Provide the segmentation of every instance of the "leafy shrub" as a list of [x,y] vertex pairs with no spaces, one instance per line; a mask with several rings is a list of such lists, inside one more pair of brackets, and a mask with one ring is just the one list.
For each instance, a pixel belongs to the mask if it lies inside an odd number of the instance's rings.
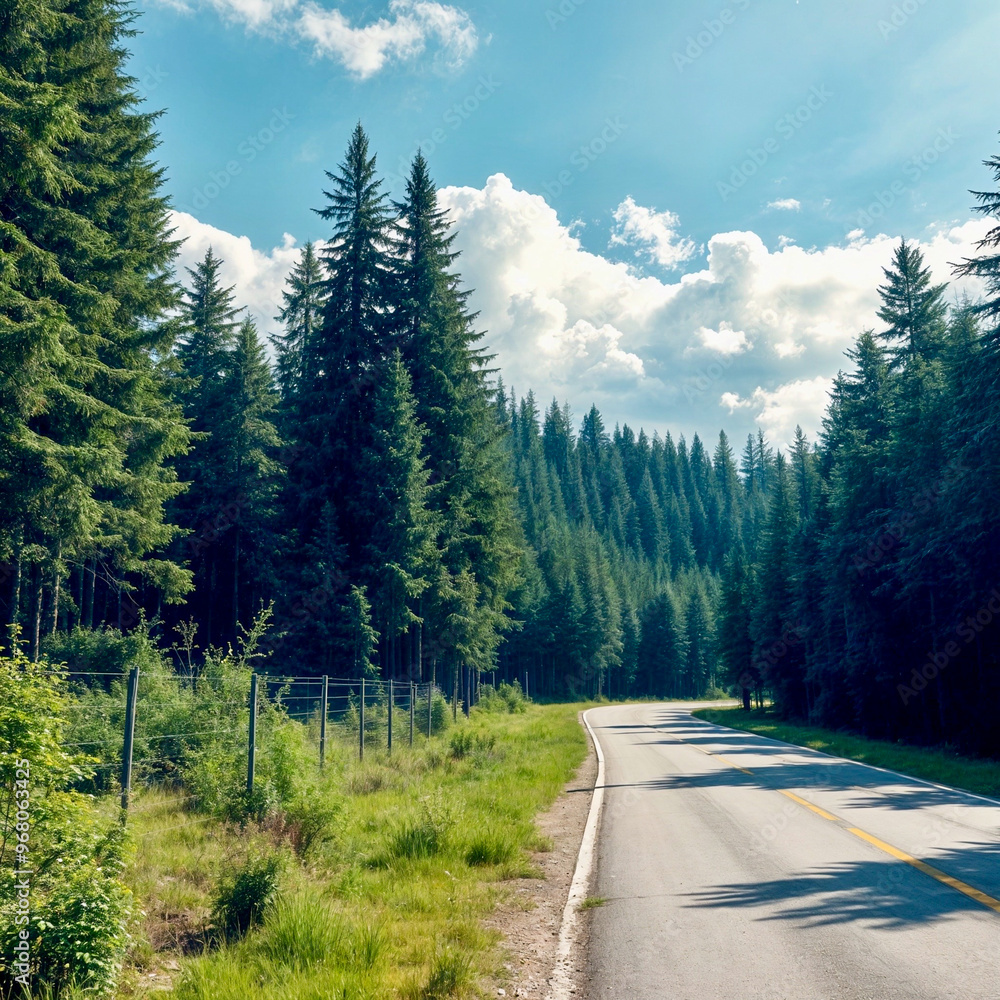
[[44,910],[32,919],[32,961],[37,964],[32,980],[35,987],[44,986],[57,996],[65,990],[80,987],[96,995],[106,995],[112,992],[117,982],[125,951],[131,939],[125,928],[131,912],[131,893],[121,884],[92,862],[78,868],[67,880],[56,885],[46,899]]
[[495,689],[489,685],[485,685],[481,688],[480,697],[477,707],[481,712],[515,714],[526,712],[527,702],[519,682],[515,680],[514,684],[502,683]]
[[[139,665],[141,672],[154,671],[162,667],[162,656],[155,643],[143,629],[125,633],[113,628],[88,629],[77,625],[73,630],[67,633],[56,632],[43,638],[43,650],[50,661],[63,664],[71,674],[127,675],[133,666]],[[87,683],[108,687],[112,678],[108,677],[88,678]]]
[[212,913],[212,921],[217,930],[228,940],[238,938],[246,934],[249,929],[261,922],[266,911],[275,903],[282,864],[279,855],[271,854],[249,860],[234,873],[223,878],[216,891]]
[[[5,956],[13,955],[12,946],[23,926],[15,922],[14,846],[17,842],[17,807],[27,793],[30,830],[31,903],[30,928],[32,938],[31,977],[34,989],[57,997],[84,986],[94,995],[106,995],[114,989],[126,946],[130,898],[119,878],[124,862],[125,840],[116,823],[109,832],[90,798],[72,788],[91,773],[88,757],[68,751],[65,715],[69,701],[64,680],[46,675],[48,663],[32,664],[18,651],[13,657],[0,660],[0,813],[3,817],[3,874],[0,878],[0,942]],[[0,993],[6,996],[16,992],[13,971],[7,963],[0,970]]]
[[338,832],[337,825],[343,811],[343,802],[326,790],[314,789],[297,797],[285,810],[285,824],[289,839],[297,855],[303,858],[336,838]]
[[411,819],[400,824],[392,835],[382,863],[387,864],[397,860],[411,860],[432,857],[444,851],[460,818],[458,809],[439,789],[437,794],[421,798],[421,813],[418,819]]

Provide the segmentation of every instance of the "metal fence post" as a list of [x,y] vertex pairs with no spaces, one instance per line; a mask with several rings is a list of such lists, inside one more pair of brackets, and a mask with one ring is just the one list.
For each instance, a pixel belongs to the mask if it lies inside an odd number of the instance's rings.
[[129,806],[132,772],[137,690],[139,671],[138,666],[134,666],[129,673],[127,690],[125,725],[122,764],[122,775],[121,782],[122,786],[121,805],[123,812],[127,812]]
[[249,713],[248,754],[247,787],[248,796],[253,794],[255,771],[255,751],[258,697],[258,674],[252,673],[251,678]]
[[360,702],[359,711],[360,715],[359,736],[359,760],[363,760],[364,756],[364,747],[365,741],[364,737],[365,723],[365,680],[362,676],[360,683]]
[[428,682],[427,687],[427,736],[429,740],[432,736],[432,709],[434,685],[433,682]]
[[320,730],[320,766],[323,767],[325,762],[325,755],[327,732],[328,698],[329,680],[328,675],[323,675],[322,680],[321,709]]
[[388,751],[391,755],[393,739],[393,723],[394,693],[394,681],[390,678],[388,682]]
[[415,713],[415,692],[416,688],[415,683],[411,680],[409,686],[409,744],[412,748],[414,741]]

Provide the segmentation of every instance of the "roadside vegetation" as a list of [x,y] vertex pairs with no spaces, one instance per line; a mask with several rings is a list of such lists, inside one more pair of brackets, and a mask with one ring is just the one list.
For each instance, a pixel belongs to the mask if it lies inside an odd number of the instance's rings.
[[[263,702],[259,716],[255,794],[244,795],[246,745],[212,722],[227,714],[239,732],[246,708],[211,709],[212,703],[235,705],[245,693],[251,669],[234,653],[206,663],[195,690],[178,682],[143,643],[130,654],[142,656],[157,708],[136,747],[157,746],[156,757],[139,768],[126,825],[121,823],[115,765],[105,767],[87,751],[117,728],[121,678],[84,682],[22,657],[0,661],[0,761],[12,792],[18,759],[31,759],[32,975],[34,994],[60,998],[149,995],[167,990],[182,998],[434,998],[478,996],[484,981],[505,978],[499,935],[482,922],[505,895],[504,881],[536,875],[529,853],[549,849],[533,818],[553,801],[586,753],[576,705],[535,706],[515,684],[483,689],[479,705],[454,721],[439,695],[433,735],[387,750],[372,746],[359,762],[355,737],[329,740],[323,769],[316,754],[317,721],[294,718],[280,702]],[[3,995],[17,995],[11,958],[18,929],[13,879],[4,880],[0,914],[5,960],[0,976]],[[5,823],[9,855],[17,827]]]
[[905,774],[983,795],[1000,798],[1000,761],[964,756],[947,747],[921,747],[866,738],[856,734],[786,722],[777,715],[774,709],[766,707],[748,712],[738,708],[697,709],[693,714],[703,720],[817,750],[831,755],[897,771]]

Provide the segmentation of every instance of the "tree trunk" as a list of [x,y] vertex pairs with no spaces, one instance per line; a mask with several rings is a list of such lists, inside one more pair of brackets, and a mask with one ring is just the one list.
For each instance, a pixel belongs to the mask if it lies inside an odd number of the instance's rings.
[[234,526],[233,596],[232,594],[233,608],[233,633],[235,641],[239,634],[239,573],[240,551],[240,525],[238,519]]
[[33,570],[35,585],[32,632],[31,641],[31,658],[33,662],[38,662],[40,650],[41,625],[44,599],[43,584],[43,574],[40,566],[35,565]]
[[93,629],[94,604],[96,581],[96,571],[95,560],[91,559],[85,564],[84,573],[84,599],[81,622],[88,629]]
[[58,627],[59,611],[61,587],[61,575],[59,569],[59,563],[61,559],[61,543],[57,548],[53,569],[52,605],[50,634],[55,634]]

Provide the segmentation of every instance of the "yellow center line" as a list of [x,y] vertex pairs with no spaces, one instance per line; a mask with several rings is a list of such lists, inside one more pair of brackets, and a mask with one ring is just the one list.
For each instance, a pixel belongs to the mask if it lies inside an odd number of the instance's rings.
[[753,772],[737,764],[718,754],[709,754],[712,756],[726,764],[748,775],[753,775]]
[[[779,789],[773,789],[825,819],[842,825],[846,831],[865,841],[893,857],[909,865],[931,878],[963,894],[995,912],[1000,913],[1000,901],[964,882],[855,827],[849,827],[843,819],[809,802],[791,791]],[[669,734],[678,743],[690,746],[744,773],[752,776],[754,772],[730,761],[725,757]]]
[[779,790],[784,795],[801,805],[809,809],[818,815],[830,821],[836,822],[840,821],[838,817],[811,803],[790,791],[784,790]]
[[857,828],[848,828],[848,832],[869,843],[895,858],[908,864],[930,877],[962,893],[990,909],[1000,913],[1000,901],[922,861],[900,850]]

